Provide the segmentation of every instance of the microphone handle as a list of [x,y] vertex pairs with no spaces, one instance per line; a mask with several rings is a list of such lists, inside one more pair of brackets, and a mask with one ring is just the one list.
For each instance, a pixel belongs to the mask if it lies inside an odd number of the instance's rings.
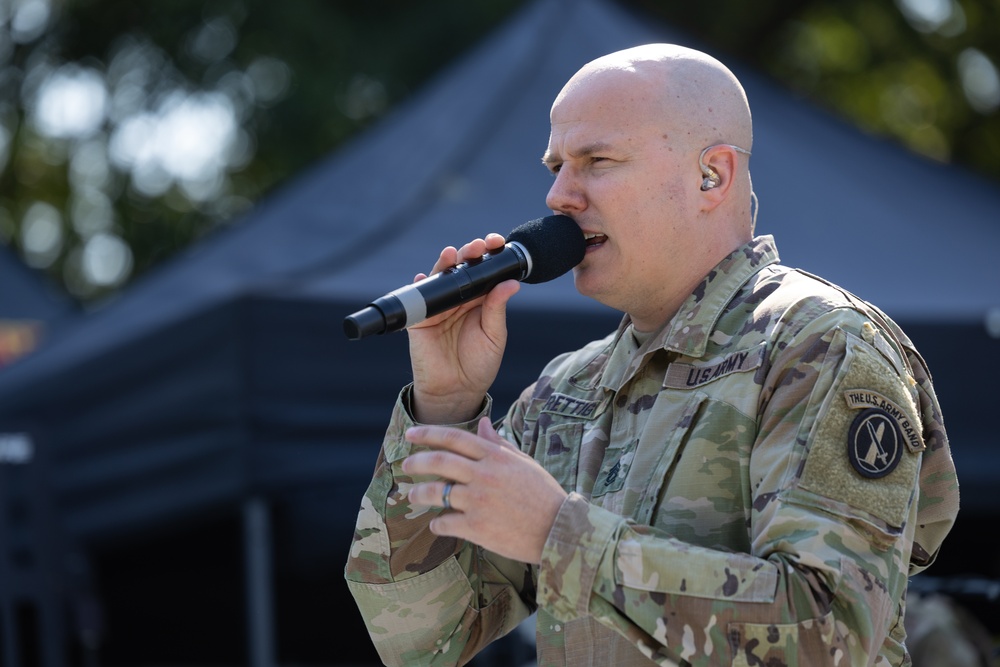
[[495,253],[486,253],[482,257],[451,267],[417,282],[397,289],[377,299],[361,310],[344,319],[344,330],[349,339],[356,340],[365,336],[401,330],[487,293],[502,281],[510,279],[522,280],[530,273],[531,265],[530,257],[519,242],[511,242]]

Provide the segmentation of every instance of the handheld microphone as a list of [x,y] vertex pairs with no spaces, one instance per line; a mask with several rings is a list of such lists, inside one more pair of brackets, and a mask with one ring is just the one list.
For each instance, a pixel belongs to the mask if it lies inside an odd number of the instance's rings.
[[401,330],[487,293],[504,280],[513,279],[532,284],[550,281],[566,273],[582,261],[587,245],[580,229],[568,216],[554,215],[527,222],[511,231],[504,246],[477,259],[464,262],[382,296],[346,318],[343,324],[348,339],[356,340],[365,336]]

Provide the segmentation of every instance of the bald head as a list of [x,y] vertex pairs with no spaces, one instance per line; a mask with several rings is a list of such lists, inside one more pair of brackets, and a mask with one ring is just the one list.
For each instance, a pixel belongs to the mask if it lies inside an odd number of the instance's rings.
[[552,105],[549,143],[542,160],[555,177],[545,201],[551,210],[571,216],[591,239],[586,259],[573,272],[580,292],[629,313],[635,325],[652,328],[665,322],[705,275],[725,256],[750,239],[753,233],[752,194],[747,156],[752,140],[751,115],[744,90],[732,72],[716,59],[692,49],[668,44],[651,44],[612,53],[586,64],[567,82]]
[[718,60],[702,52],[672,44],[648,44],[608,54],[585,65],[569,81],[556,99],[555,105],[581,88],[596,87],[627,96],[623,102],[640,102],[631,110],[661,118],[665,130],[672,132],[674,141],[694,148],[720,143],[734,144],[751,151],[752,137],[751,115],[746,95],[741,84],[732,72]]

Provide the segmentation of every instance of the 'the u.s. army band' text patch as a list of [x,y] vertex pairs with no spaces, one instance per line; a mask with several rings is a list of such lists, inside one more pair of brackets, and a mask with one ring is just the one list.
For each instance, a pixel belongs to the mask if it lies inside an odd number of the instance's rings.
[[901,407],[885,396],[877,392],[868,389],[864,390],[846,390],[844,394],[848,407],[855,409],[862,409],[875,408],[882,411],[895,422],[899,429],[904,441],[911,452],[918,452],[924,450],[926,446],[923,441],[920,432],[920,426],[913,423]]

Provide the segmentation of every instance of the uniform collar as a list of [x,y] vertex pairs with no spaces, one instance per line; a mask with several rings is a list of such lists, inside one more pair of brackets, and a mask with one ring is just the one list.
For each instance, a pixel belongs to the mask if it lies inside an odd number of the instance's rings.
[[661,332],[650,341],[650,350],[660,347],[691,357],[699,358],[705,354],[710,337],[723,312],[739,290],[748,282],[751,277],[768,265],[779,262],[779,257],[773,237],[768,234],[756,238],[734,250],[708,273]]
[[637,370],[646,354],[661,349],[696,358],[703,357],[716,325],[728,304],[751,277],[767,266],[780,260],[773,237],[767,234],[758,237],[734,250],[709,272],[668,323],[637,349],[629,331],[631,320],[627,315],[623,317],[616,334],[605,351],[573,375],[574,384],[583,387],[601,386],[616,391]]

